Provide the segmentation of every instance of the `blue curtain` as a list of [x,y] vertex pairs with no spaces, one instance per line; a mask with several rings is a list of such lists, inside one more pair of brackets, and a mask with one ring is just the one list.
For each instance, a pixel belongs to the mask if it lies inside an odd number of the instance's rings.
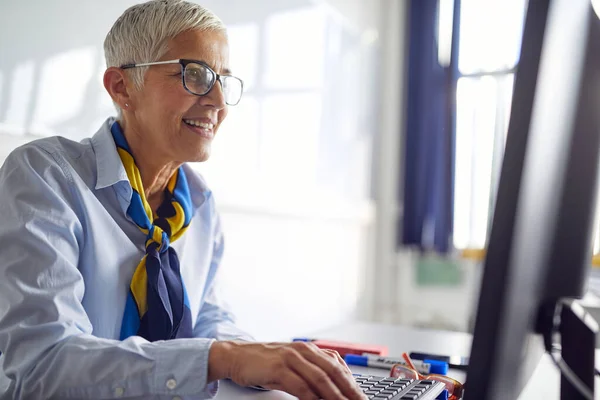
[[[451,62],[449,66],[441,66],[438,61],[437,32],[438,0],[411,0],[409,17],[409,46],[407,127],[404,150],[404,184],[402,192],[403,210],[401,244],[417,246],[424,250],[434,250],[445,254],[450,248],[453,229],[453,206],[456,84],[457,74],[457,53],[458,35],[453,33]],[[458,32],[459,0],[455,0],[454,15],[454,32]]]

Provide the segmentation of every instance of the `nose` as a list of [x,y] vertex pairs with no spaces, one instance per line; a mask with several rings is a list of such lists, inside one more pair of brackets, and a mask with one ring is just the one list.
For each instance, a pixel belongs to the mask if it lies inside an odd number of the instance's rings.
[[214,107],[215,109],[220,110],[226,107],[225,97],[223,91],[221,81],[217,80],[209,92],[205,95],[200,97],[202,105]]

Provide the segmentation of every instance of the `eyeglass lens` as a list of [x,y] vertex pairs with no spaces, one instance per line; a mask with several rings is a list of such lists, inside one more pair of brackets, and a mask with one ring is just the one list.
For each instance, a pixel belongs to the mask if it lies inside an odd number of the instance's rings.
[[[211,90],[216,80],[216,76],[213,71],[201,64],[194,63],[190,63],[186,65],[184,72],[184,83],[187,89],[193,93],[199,95],[205,95]],[[241,99],[243,89],[241,80],[235,77],[229,76],[220,76],[223,94],[225,98],[225,102],[229,105],[236,105]]]

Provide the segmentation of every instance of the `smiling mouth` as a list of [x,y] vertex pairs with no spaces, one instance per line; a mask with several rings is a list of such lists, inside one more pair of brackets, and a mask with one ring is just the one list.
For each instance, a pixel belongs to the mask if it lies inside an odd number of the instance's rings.
[[196,120],[184,119],[183,121],[188,128],[194,132],[205,138],[210,139],[214,138],[214,124],[207,122],[200,121]]

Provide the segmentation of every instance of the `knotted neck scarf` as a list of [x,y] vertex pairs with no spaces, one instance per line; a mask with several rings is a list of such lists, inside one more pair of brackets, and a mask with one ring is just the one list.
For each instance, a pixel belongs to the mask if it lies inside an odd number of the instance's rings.
[[181,167],[171,176],[164,194],[164,201],[154,214],[146,198],[140,173],[119,123],[115,122],[110,128],[120,157],[133,190],[132,197],[127,214],[146,236],[145,254],[134,272],[126,302],[120,335],[121,341],[131,336],[138,335],[150,341],[192,337],[192,323],[189,302],[180,271],[178,256],[170,244],[182,236],[186,230],[192,218],[192,209],[189,189],[185,174]]

